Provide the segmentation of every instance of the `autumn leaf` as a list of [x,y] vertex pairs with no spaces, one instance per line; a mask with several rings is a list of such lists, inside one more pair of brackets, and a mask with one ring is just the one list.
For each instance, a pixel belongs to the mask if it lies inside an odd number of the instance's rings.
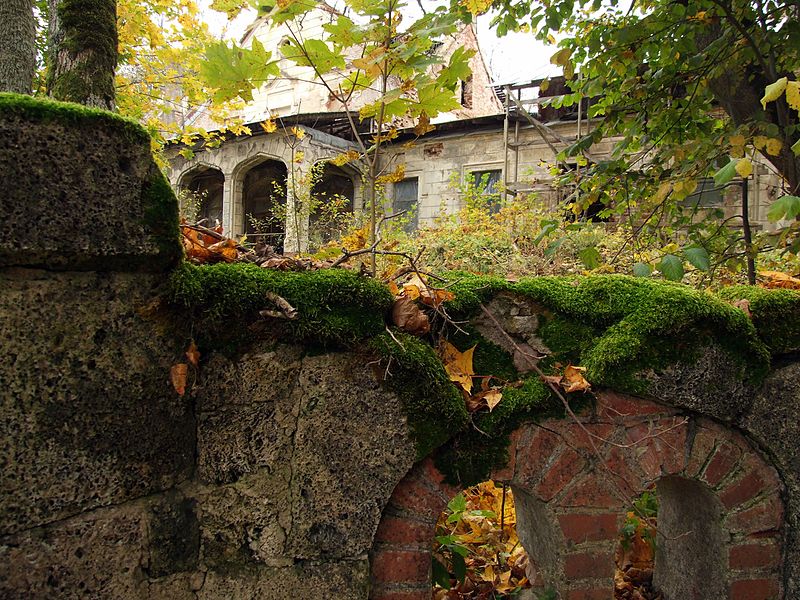
[[564,375],[564,381],[561,383],[567,392],[586,391],[590,389],[590,383],[584,378],[583,374],[587,368],[569,365],[565,368]]
[[762,287],[773,289],[793,289],[800,290],[800,278],[796,278],[785,273],[773,271],[759,271],[759,275],[766,279],[761,283]]
[[259,123],[259,124],[263,130],[267,133],[274,133],[277,129],[277,123],[271,118],[269,118]]
[[185,353],[186,356],[189,361],[194,367],[198,367],[200,357],[200,353],[196,345],[193,339]]
[[501,390],[497,389],[492,389],[487,392],[482,393],[484,401],[485,400],[490,412],[499,404],[502,398],[502,394]]
[[418,121],[413,130],[416,136],[422,136],[436,129],[436,127],[430,123],[430,119],[425,111],[422,111],[418,119]]
[[467,394],[471,394],[472,386],[472,376],[474,375],[473,360],[473,355],[476,345],[463,352],[462,352],[446,340],[442,340],[439,347],[439,352],[446,371],[450,379],[461,387]]
[[172,366],[170,370],[170,380],[176,392],[182,397],[185,393],[188,370],[188,365],[185,363],[179,363]]
[[399,328],[413,335],[422,335],[430,331],[430,323],[427,316],[414,301],[405,296],[400,296],[394,303],[392,310],[392,322]]

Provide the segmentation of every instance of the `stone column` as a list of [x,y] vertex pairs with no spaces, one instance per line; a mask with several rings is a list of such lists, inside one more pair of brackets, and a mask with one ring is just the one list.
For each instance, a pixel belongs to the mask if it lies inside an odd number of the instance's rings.
[[234,211],[236,199],[235,191],[237,187],[234,180],[234,176],[232,171],[226,171],[222,173],[224,177],[223,188],[223,210],[222,223],[225,234],[232,237],[241,233],[235,230]]

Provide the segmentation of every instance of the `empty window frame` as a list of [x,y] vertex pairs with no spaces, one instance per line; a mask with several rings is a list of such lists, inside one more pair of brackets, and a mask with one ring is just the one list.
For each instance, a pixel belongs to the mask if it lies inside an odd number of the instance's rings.
[[393,212],[407,211],[403,217],[407,220],[405,227],[407,232],[415,231],[418,227],[418,209],[419,177],[409,177],[394,184],[393,195]]

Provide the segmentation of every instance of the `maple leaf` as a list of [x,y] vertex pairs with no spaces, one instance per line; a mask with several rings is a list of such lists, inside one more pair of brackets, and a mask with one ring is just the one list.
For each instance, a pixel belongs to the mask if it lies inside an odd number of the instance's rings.
[[439,347],[439,352],[446,371],[451,381],[457,383],[467,394],[471,394],[472,386],[472,376],[474,375],[473,360],[473,355],[476,345],[463,352],[461,352],[447,340],[442,340]]
[[188,371],[188,365],[185,363],[179,363],[172,366],[170,370],[170,380],[176,392],[182,397],[185,393]]
[[277,124],[271,117],[259,123],[259,124],[266,133],[274,133],[277,129]]

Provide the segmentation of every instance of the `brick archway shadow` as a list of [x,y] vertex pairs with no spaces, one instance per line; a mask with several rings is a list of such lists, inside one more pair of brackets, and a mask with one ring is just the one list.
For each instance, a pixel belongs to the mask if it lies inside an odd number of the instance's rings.
[[[601,392],[594,412],[580,416],[580,423],[567,419],[524,425],[512,434],[509,465],[491,475],[491,479],[511,484],[517,505],[517,532],[538,572],[535,587],[554,587],[566,600],[609,600],[613,595],[614,556],[619,530],[631,499],[656,484],[660,501],[655,580],[670,600],[760,600],[782,597],[782,533],[784,513],[781,482],[777,474],[741,434],[704,418],[688,418],[668,407],[611,392]],[[371,600],[429,600],[431,596],[430,555],[436,520],[448,501],[461,490],[446,484],[430,458],[418,463],[395,488],[376,532],[371,553]]]

